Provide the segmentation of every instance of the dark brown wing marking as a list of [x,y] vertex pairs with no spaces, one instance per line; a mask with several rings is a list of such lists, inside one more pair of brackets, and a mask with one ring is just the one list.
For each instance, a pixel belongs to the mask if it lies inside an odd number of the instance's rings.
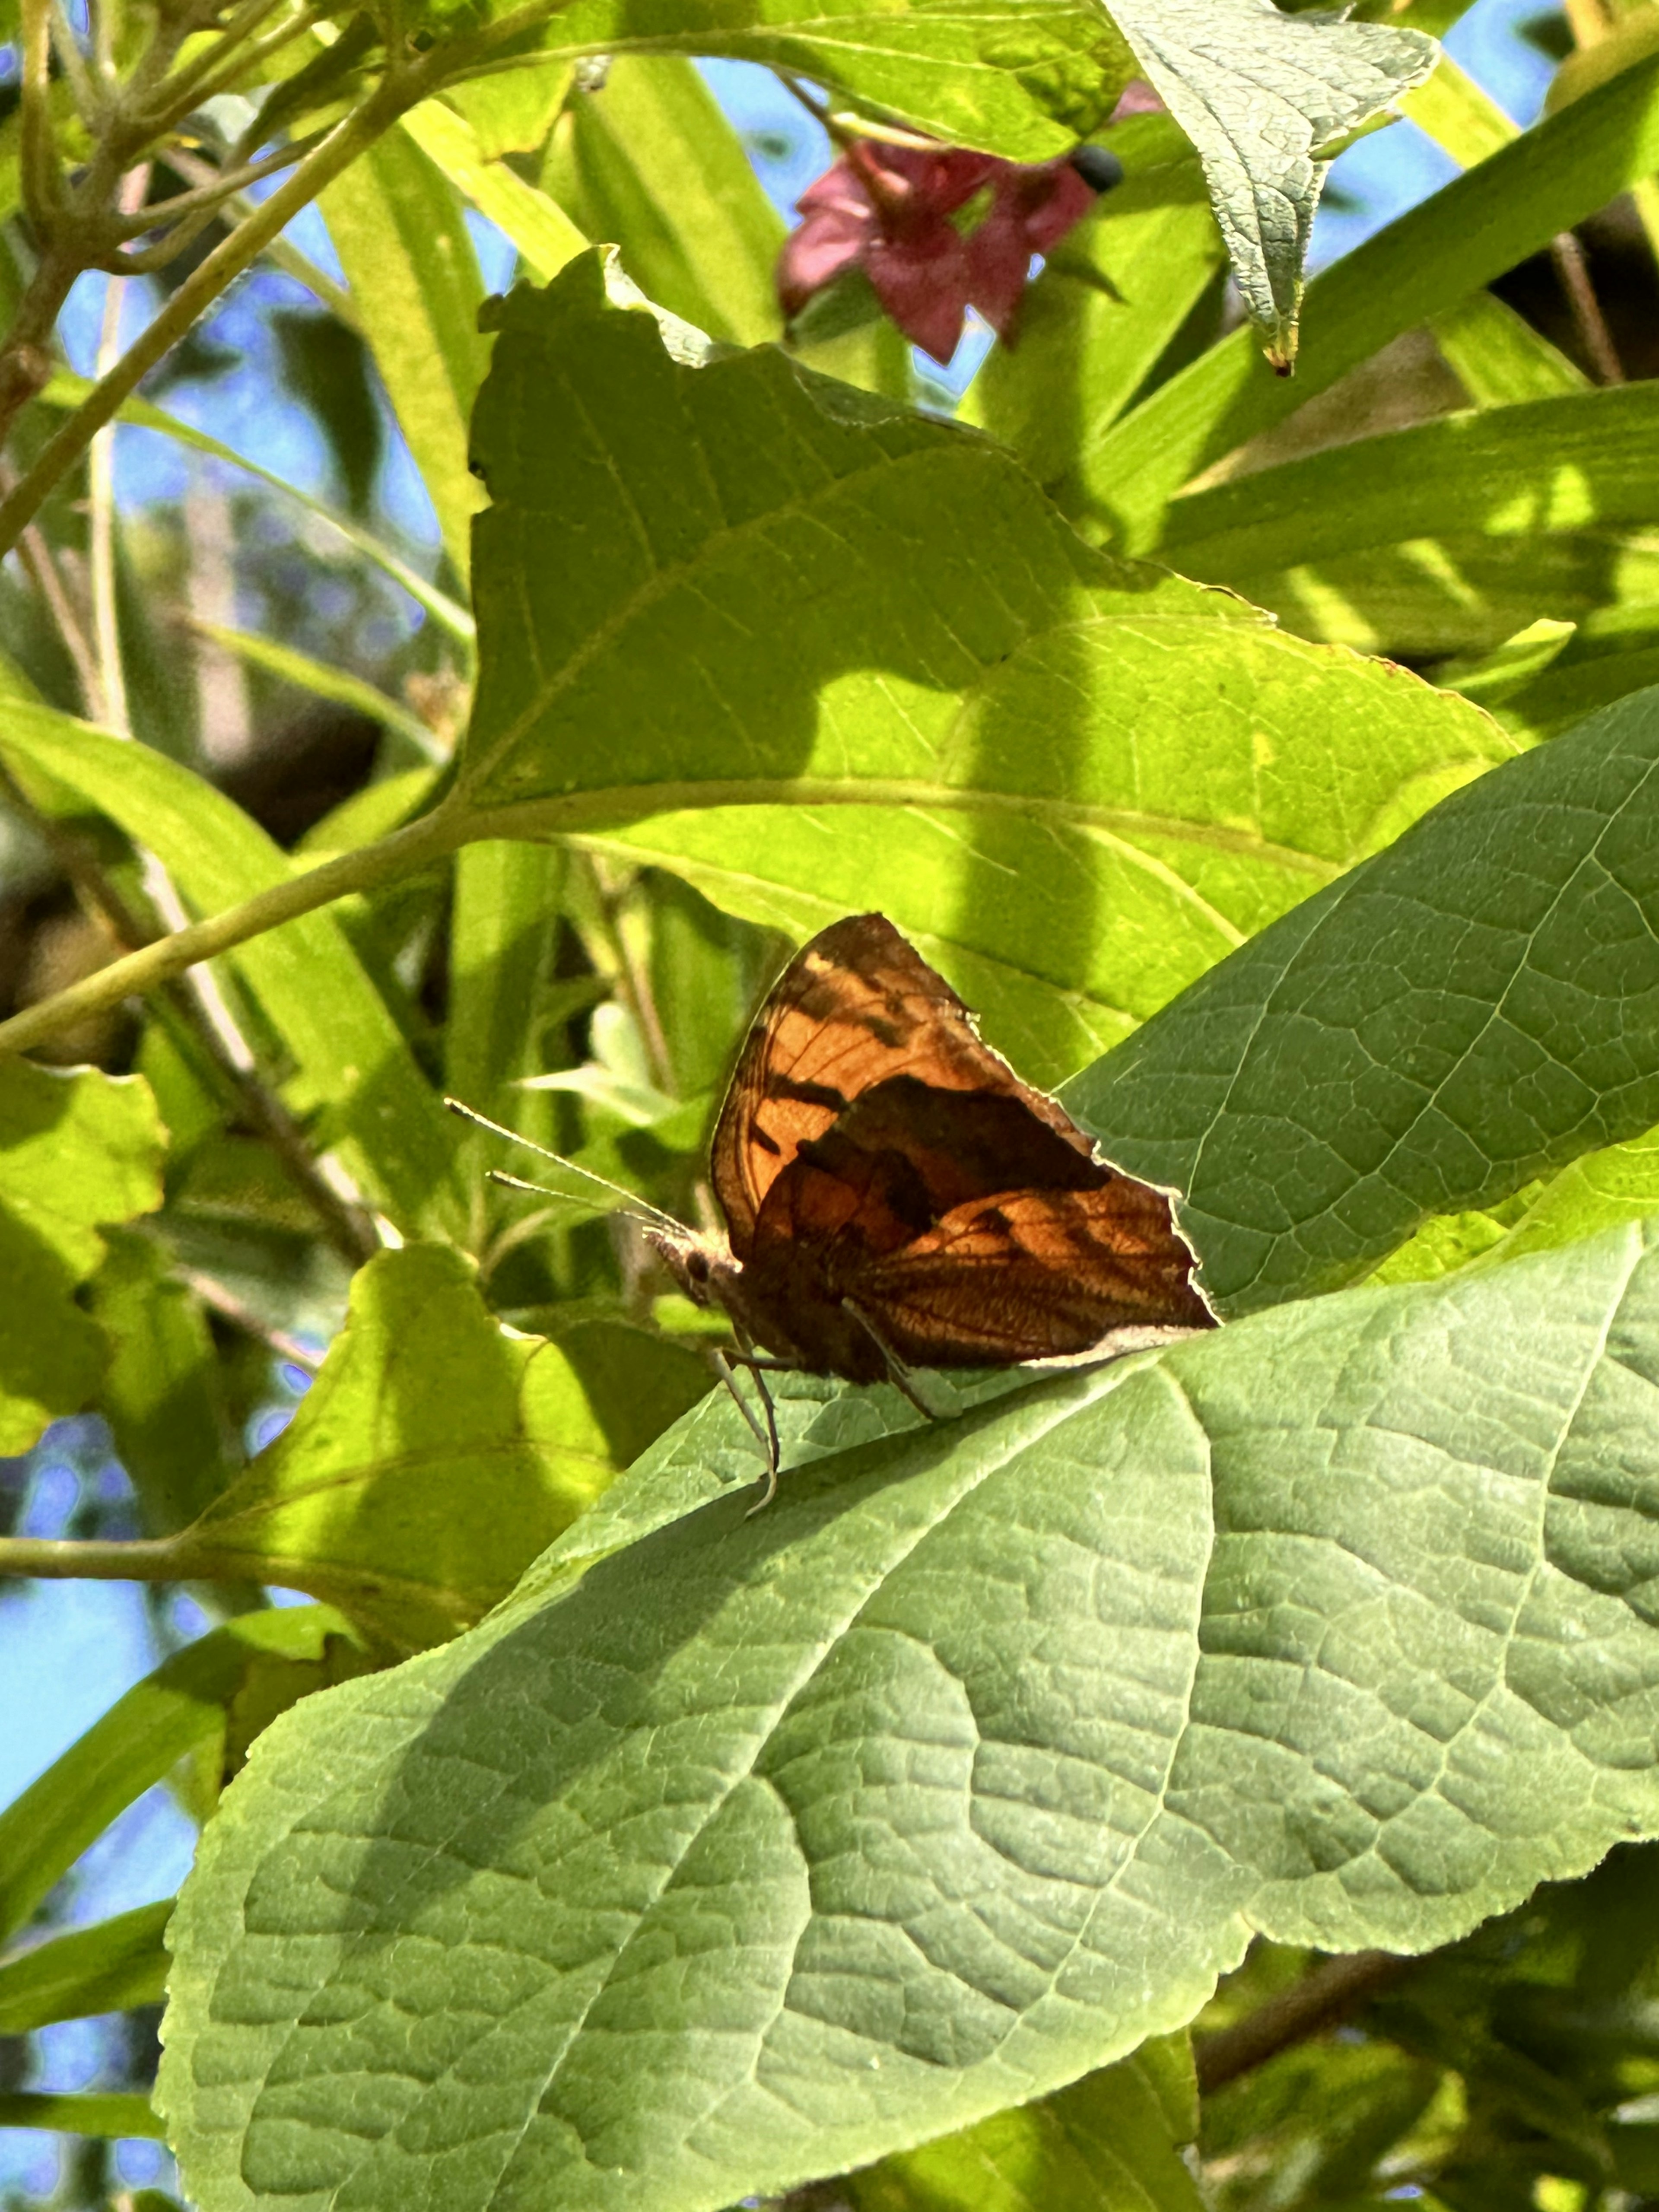
[[1089,1142],[1054,1101],[1030,1090],[978,1036],[967,1006],[883,915],[867,913],[833,924],[803,948],[782,975],[750,1031],[723,1106],[711,1148],[711,1176],[736,1257],[746,1261],[757,1218],[770,1186],[803,1146],[823,1135],[848,1108],[892,1076],[915,1073],[931,1089],[1018,1097],[1073,1151],[1090,1156]]

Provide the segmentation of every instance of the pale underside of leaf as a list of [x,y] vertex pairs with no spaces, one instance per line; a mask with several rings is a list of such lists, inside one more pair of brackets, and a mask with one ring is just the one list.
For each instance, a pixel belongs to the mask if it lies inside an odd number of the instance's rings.
[[1320,150],[1377,113],[1431,73],[1438,54],[1434,41],[1419,33],[1371,24],[1334,21],[1326,15],[1283,15],[1267,0],[1113,0],[1112,12],[1149,78],[1199,151],[1241,295],[1274,365],[1287,370],[1296,353],[1297,322],[1313,216],[1328,166]]

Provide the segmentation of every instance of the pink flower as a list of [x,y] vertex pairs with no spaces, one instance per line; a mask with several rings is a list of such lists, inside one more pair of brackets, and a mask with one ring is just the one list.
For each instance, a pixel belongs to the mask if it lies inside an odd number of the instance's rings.
[[[1067,158],[1031,166],[946,147],[924,149],[858,139],[796,204],[804,221],[786,241],[777,268],[777,288],[786,319],[792,320],[814,295],[853,266],[863,267],[884,312],[898,328],[941,364],[949,362],[961,335],[967,307],[975,305],[1005,341],[1012,343],[1031,256],[1049,250],[1089,210],[1098,188]],[[977,224],[966,228],[951,221],[980,194],[989,201]],[[1116,180],[1097,165],[1112,158],[1089,149],[1104,183]]]

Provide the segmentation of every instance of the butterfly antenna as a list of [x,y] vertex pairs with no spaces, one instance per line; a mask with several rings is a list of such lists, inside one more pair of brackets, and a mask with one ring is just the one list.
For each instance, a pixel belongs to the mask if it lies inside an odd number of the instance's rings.
[[[613,1206],[647,1226],[659,1227],[682,1237],[686,1232],[683,1224],[629,1189],[578,1164],[555,1152],[492,1120],[458,1099],[447,1096],[442,1102],[447,1109],[507,1143],[521,1146],[557,1165],[562,1171],[605,1194]],[[571,1202],[574,1194],[526,1182],[497,1170],[490,1170],[487,1179],[508,1187]]]
[[[485,1171],[485,1179],[499,1186],[524,1193],[542,1195],[567,1205],[577,1202],[571,1193],[564,1192],[519,1177],[503,1170],[492,1169]],[[619,1206],[613,1210],[622,1218],[631,1220],[644,1227],[656,1227],[666,1218],[634,1210],[629,1206]],[[623,1197],[631,1197],[631,1194],[621,1193]]]

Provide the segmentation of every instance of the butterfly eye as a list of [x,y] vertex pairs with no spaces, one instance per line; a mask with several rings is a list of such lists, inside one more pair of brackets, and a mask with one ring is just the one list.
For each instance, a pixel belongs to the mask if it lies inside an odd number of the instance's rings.
[[710,1275],[710,1269],[707,1255],[702,1251],[694,1249],[686,1255],[685,1270],[689,1281],[700,1286],[708,1285]]

